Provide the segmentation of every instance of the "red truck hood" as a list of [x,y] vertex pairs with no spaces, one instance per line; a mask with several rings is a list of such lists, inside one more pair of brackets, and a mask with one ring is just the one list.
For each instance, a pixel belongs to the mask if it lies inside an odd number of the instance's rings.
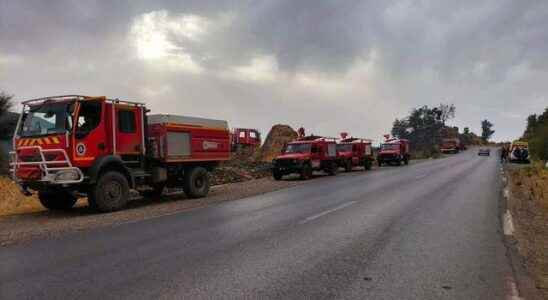
[[283,154],[276,157],[276,159],[280,160],[291,159],[304,160],[310,158],[310,154],[308,153],[293,153],[289,154]]

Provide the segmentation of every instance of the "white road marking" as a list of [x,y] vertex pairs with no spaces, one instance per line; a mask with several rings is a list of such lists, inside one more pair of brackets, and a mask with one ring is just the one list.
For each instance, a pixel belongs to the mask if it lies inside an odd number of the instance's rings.
[[325,211],[315,215],[308,217],[300,222],[298,223],[301,225],[309,222],[326,215],[328,214],[344,208],[354,204],[358,202],[356,201],[351,201],[340,205],[336,207]]
[[416,179],[420,179],[424,178],[428,176],[428,174],[422,174],[424,175],[420,175],[416,177]]
[[513,235],[514,231],[514,226],[512,216],[509,210],[508,209],[504,215],[504,222],[503,226],[504,234],[507,235]]
[[513,277],[507,274],[506,279],[506,294],[507,292],[506,299],[509,300],[523,300],[523,298],[519,297],[519,293],[518,290],[517,285]]

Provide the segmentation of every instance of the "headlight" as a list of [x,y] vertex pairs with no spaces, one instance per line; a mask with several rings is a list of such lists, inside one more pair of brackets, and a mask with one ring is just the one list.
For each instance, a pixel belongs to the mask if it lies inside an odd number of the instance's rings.
[[56,173],[55,177],[55,181],[57,182],[68,181],[74,181],[79,179],[79,173],[75,170],[64,170]]

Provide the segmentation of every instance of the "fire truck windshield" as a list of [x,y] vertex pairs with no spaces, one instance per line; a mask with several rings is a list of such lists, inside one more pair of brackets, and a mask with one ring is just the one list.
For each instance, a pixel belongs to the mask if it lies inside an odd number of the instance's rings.
[[399,145],[397,144],[382,144],[381,146],[381,150],[397,150],[399,149]]
[[44,103],[40,105],[36,105],[30,106],[28,110],[24,113],[19,131],[19,135],[23,137],[38,136],[63,133],[68,129],[72,128],[72,121],[73,103],[63,102],[65,103]]
[[337,146],[337,150],[341,152],[351,152],[352,150],[352,144],[338,144]]
[[309,153],[311,150],[311,144],[289,144],[286,149],[285,152],[286,154],[297,153]]

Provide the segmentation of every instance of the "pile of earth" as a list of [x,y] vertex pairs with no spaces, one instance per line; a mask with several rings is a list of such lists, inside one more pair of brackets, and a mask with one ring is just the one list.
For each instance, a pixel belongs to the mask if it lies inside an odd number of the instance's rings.
[[230,160],[224,162],[217,168],[213,172],[211,176],[211,184],[216,185],[239,182],[271,176],[270,164],[256,160],[257,154],[257,150],[247,149],[242,149],[235,152],[233,152]]
[[298,137],[297,132],[287,125],[277,124],[272,127],[266,138],[264,143],[260,149],[257,155],[257,160],[265,162],[271,162],[276,156],[280,154],[282,149],[285,144],[294,140]]
[[518,241],[518,248],[520,252],[525,258],[527,266],[535,279],[536,285],[548,300],[548,186],[548,170],[542,166],[538,165],[521,169],[510,170],[512,196],[508,205],[514,218],[514,224],[516,228],[516,237]]

